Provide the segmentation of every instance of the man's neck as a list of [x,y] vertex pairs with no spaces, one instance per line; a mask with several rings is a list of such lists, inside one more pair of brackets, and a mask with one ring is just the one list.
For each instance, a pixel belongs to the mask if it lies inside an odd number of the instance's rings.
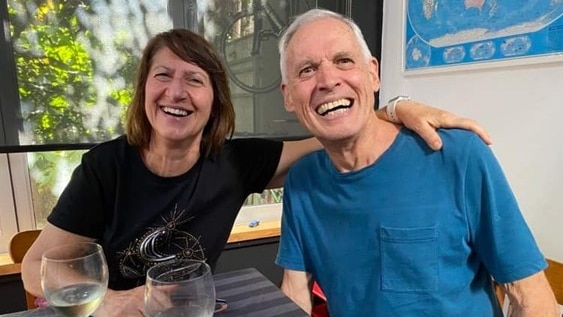
[[341,173],[357,171],[373,164],[391,145],[394,141],[401,127],[397,125],[375,118],[366,125],[366,126],[359,135],[349,139],[336,141],[321,141],[335,167]]

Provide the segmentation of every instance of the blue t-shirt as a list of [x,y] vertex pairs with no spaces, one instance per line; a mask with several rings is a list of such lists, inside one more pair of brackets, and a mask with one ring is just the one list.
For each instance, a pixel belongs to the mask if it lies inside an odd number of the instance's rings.
[[284,189],[284,209],[280,247],[276,263],[287,269],[310,272],[326,293],[330,314],[335,317],[350,316],[433,316],[502,316],[492,288],[491,277],[502,283],[518,280],[543,270],[547,265],[522,216],[516,200],[500,167],[490,149],[474,134],[460,130],[439,130],[444,145],[442,151],[433,151],[412,131],[403,128],[389,149],[373,164],[358,171],[341,174],[336,170],[325,151],[317,151],[300,160],[289,172]]

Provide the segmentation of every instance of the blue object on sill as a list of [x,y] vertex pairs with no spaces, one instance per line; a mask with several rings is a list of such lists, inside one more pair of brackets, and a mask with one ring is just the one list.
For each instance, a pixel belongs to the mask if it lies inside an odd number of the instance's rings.
[[248,225],[248,226],[252,228],[257,226],[261,223],[260,222],[259,220],[253,220],[249,222]]

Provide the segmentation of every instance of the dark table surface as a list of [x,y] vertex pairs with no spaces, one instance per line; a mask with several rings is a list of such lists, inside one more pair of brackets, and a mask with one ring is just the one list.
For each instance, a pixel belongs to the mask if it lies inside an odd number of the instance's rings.
[[[214,276],[217,298],[226,299],[228,307],[225,311],[217,313],[213,316],[220,317],[300,317],[309,316],[280,291],[278,287],[276,286],[256,269],[250,268],[218,274]],[[38,309],[0,315],[0,317],[54,317],[58,316],[51,308],[42,308]]]

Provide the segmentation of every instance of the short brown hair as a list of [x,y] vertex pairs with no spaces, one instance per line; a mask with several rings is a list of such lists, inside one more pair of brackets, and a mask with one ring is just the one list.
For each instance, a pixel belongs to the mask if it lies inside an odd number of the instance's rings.
[[235,115],[224,64],[213,46],[201,36],[186,29],[174,29],[158,34],[149,41],[144,50],[138,71],[133,101],[127,111],[126,120],[126,127],[127,139],[130,144],[142,148],[148,148],[152,129],[145,112],[145,85],[154,55],[162,48],[167,47],[175,54],[187,62],[195,64],[206,72],[210,78],[214,94],[213,103],[209,120],[204,128],[201,145],[201,153],[206,156],[212,155],[219,152],[226,138],[231,138],[233,134],[235,125]]

